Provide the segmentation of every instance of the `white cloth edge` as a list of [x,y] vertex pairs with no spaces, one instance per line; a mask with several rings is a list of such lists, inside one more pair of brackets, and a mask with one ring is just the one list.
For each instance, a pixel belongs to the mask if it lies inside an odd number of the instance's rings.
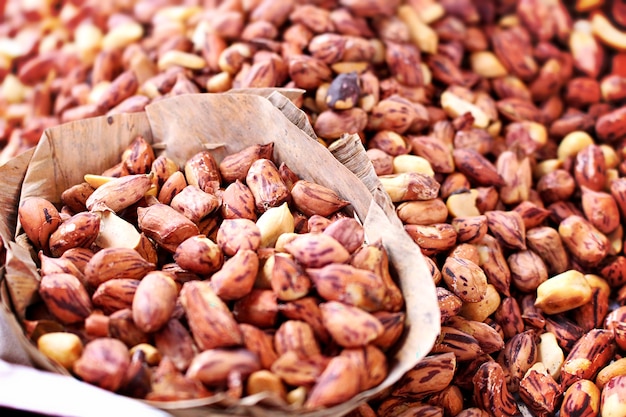
[[125,416],[172,417],[169,413],[149,406],[137,400],[117,395],[73,378],[35,369],[27,366],[12,364],[0,359],[0,406],[44,414],[52,414],[67,417],[96,417]]

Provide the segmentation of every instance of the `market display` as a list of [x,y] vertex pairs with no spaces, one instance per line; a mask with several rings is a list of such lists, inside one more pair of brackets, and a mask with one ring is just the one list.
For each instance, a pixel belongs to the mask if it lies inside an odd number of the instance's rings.
[[[104,5],[78,2],[22,6],[10,1],[5,5],[6,22],[0,25],[0,107],[6,116],[0,120],[1,163],[36,145],[45,128],[88,117],[145,111],[153,103],[192,93],[223,93],[232,89],[294,87],[304,92],[291,100],[304,111],[317,140],[334,153],[346,134],[357,135],[378,178],[377,184],[394,203],[389,217],[399,219],[428,262],[439,302],[441,330],[429,353],[389,389],[350,412],[350,416],[518,416],[524,411],[539,416],[626,415],[625,323],[624,308],[626,273],[623,221],[626,216],[626,183],[623,145],[626,128],[626,3],[620,0],[543,1],[539,0],[331,0],[311,1],[237,0],[175,3],[145,0],[129,4],[122,2]],[[85,209],[113,204],[104,192],[121,180],[142,182],[135,197],[171,198],[167,203],[193,223],[201,222],[198,199],[209,212],[249,187],[248,201],[262,199],[243,168],[219,178],[232,184],[213,199],[185,188],[191,182],[182,164],[171,179],[155,186],[146,163],[141,174],[122,164],[107,172],[92,172],[93,184],[76,186],[73,203],[97,189]],[[332,231],[341,207],[322,213],[297,203],[298,196],[324,193],[279,171],[287,187],[275,193],[290,201],[295,227]],[[139,227],[135,253],[146,257],[153,243],[174,255],[181,241],[163,241],[164,232]],[[39,227],[28,233],[30,243],[50,248],[40,261],[63,254],[66,243]],[[227,359],[240,362],[244,374],[256,375],[277,393],[286,382],[257,369],[248,354]],[[361,305],[353,320],[370,323],[373,333],[357,337],[359,348],[380,336],[374,307]],[[114,284],[85,280],[93,287],[79,316],[88,318]],[[130,305],[123,315],[112,308],[105,314],[153,332],[152,323]],[[347,333],[322,320],[329,338],[347,350],[354,349]],[[296,292],[326,296],[312,269]],[[174,287],[155,271],[146,271],[152,285],[174,300]],[[239,298],[243,289],[219,283],[231,277],[216,275],[219,299]],[[66,348],[62,361],[79,359],[76,338],[50,341]],[[48,229],[60,230],[83,208],[64,214],[60,206]],[[184,301],[191,291],[182,291],[180,306],[169,307],[155,326],[161,328],[170,316],[187,312]],[[257,203],[244,208],[248,222],[261,222],[264,206]],[[229,393],[246,391],[240,379],[219,381]],[[143,340],[134,340],[145,360],[158,354]],[[321,310],[327,315],[346,310],[327,298]],[[210,224],[214,244],[221,249],[218,224]],[[342,266],[355,261],[344,243],[342,255]],[[277,243],[297,259],[290,239]],[[181,255],[172,260],[192,263],[198,257]],[[140,297],[143,279],[130,278]],[[124,352],[131,346],[117,344],[105,350]],[[381,308],[388,314],[397,314],[397,308]],[[389,287],[389,278],[377,290]],[[239,250],[227,256],[244,256]]]

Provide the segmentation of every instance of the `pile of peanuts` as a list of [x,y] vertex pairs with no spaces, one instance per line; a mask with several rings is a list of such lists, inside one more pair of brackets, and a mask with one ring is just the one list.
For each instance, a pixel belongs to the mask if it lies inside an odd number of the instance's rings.
[[150,102],[178,94],[227,91],[232,88],[288,86],[307,90],[297,104],[306,112],[321,142],[330,145],[344,133],[359,133],[382,183],[396,204],[399,218],[430,261],[442,311],[442,332],[430,355],[393,388],[388,396],[360,407],[352,416],[513,416],[528,408],[536,416],[626,415],[626,306],[626,261],[622,220],[626,217],[626,169],[624,147],[626,124],[626,2],[619,0],[517,0],[258,0],[192,1],[142,0],[134,3],[77,1],[61,3],[7,1],[0,30],[0,107],[6,116],[0,120],[1,162],[34,145],[45,127],[90,116],[141,110]]
[[60,210],[43,197],[24,198],[18,210],[20,225],[39,255],[38,293],[43,303],[30,304],[24,326],[27,334],[45,356],[81,380],[104,389],[135,398],[161,402],[221,397],[233,401],[256,394],[269,395],[292,410],[311,410],[343,404],[359,393],[376,387],[387,378],[391,364],[388,360],[405,331],[404,298],[393,277],[393,267],[381,242],[365,243],[366,228],[344,211],[350,203],[325,186],[302,179],[284,163],[273,164],[274,143],[251,145],[217,162],[208,150],[197,152],[180,166],[165,155],[156,157],[151,145],[139,134],[122,153],[122,161],[100,175],[86,174],[85,181],[63,190]]

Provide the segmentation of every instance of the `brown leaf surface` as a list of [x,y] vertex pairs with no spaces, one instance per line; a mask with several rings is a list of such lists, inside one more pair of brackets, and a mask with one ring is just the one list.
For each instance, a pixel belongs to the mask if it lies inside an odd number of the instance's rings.
[[[330,409],[307,412],[278,405],[270,411],[266,408],[272,401],[262,394],[247,397],[237,402],[218,396],[205,399],[168,403],[149,403],[176,415],[207,416],[207,405],[219,403],[230,407],[226,413],[259,416],[305,415],[310,416],[332,416],[346,413],[395,382],[429,352],[439,331],[439,313],[434,286],[427,265],[418,248],[404,231],[370,174],[368,187],[316,140],[307,119],[300,110],[273,90],[262,90],[261,96],[240,92],[236,94],[190,94],[159,101],[148,106],[146,112],[89,119],[58,126],[47,130],[38,145],[27,168],[22,161],[16,160],[9,176],[12,189],[0,194],[0,213],[7,219],[15,219],[21,176],[25,180],[19,197],[40,196],[58,204],[63,190],[82,181],[85,174],[101,172],[118,162],[122,151],[138,134],[142,134],[158,153],[163,153],[180,163],[201,150],[210,149],[218,163],[227,155],[253,144],[274,142],[274,157],[278,164],[284,162],[302,178],[331,188],[342,198],[351,202],[356,217],[363,222],[367,240],[372,242],[381,239],[398,274],[407,305],[408,332],[390,365],[390,373],[382,384],[358,395],[350,401]],[[12,243],[6,277],[12,300],[20,316],[32,300],[37,287],[38,275],[29,251]],[[14,241],[15,229],[10,222],[0,223],[0,231]],[[347,141],[348,153],[358,155],[365,152],[360,143]],[[25,346],[38,363],[43,358],[31,346]],[[220,415],[214,408],[210,408],[211,415]],[[291,97],[298,92],[287,91]],[[370,191],[378,194],[374,200]]]

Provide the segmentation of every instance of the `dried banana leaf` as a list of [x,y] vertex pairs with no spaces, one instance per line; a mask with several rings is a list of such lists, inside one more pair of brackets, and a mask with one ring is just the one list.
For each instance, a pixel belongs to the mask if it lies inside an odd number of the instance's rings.
[[[180,164],[199,151],[209,148],[218,162],[225,156],[252,144],[274,142],[274,157],[279,162],[284,162],[302,178],[322,184],[334,190],[343,198],[350,201],[355,213],[364,224],[367,238],[371,241],[381,239],[399,276],[407,307],[408,331],[391,363],[389,376],[381,385],[358,395],[348,402],[332,408],[314,411],[298,410],[276,403],[262,395],[249,396],[236,402],[218,394],[208,399],[150,404],[179,416],[233,415],[264,416],[302,415],[311,416],[336,416],[345,414],[373,396],[389,387],[429,352],[439,331],[439,312],[432,278],[419,249],[404,231],[393,212],[389,212],[384,196],[371,197],[381,190],[370,176],[368,187],[317,141],[304,114],[273,91],[265,91],[262,96],[248,93],[183,95],[159,101],[148,106],[144,113],[95,118],[66,124],[46,130],[33,154],[29,164],[20,172],[15,172],[12,181],[19,184],[19,176],[24,178],[19,199],[37,195],[59,204],[62,191],[82,181],[86,173],[99,173],[118,162],[122,151],[138,134],[142,134],[154,147]],[[25,295],[11,287],[22,285],[34,292],[39,278],[31,253],[15,242],[10,245],[11,259],[7,261],[6,281],[9,292],[2,298],[6,306],[12,303],[16,316],[21,319],[35,294]],[[4,195],[0,201],[1,215],[15,218],[18,203]],[[37,350],[28,349],[34,361],[47,369],[58,372],[53,365],[48,366]],[[11,239],[19,241],[21,231],[18,224],[4,225]],[[357,155],[364,151],[348,144]],[[30,344],[22,333],[21,340]]]

